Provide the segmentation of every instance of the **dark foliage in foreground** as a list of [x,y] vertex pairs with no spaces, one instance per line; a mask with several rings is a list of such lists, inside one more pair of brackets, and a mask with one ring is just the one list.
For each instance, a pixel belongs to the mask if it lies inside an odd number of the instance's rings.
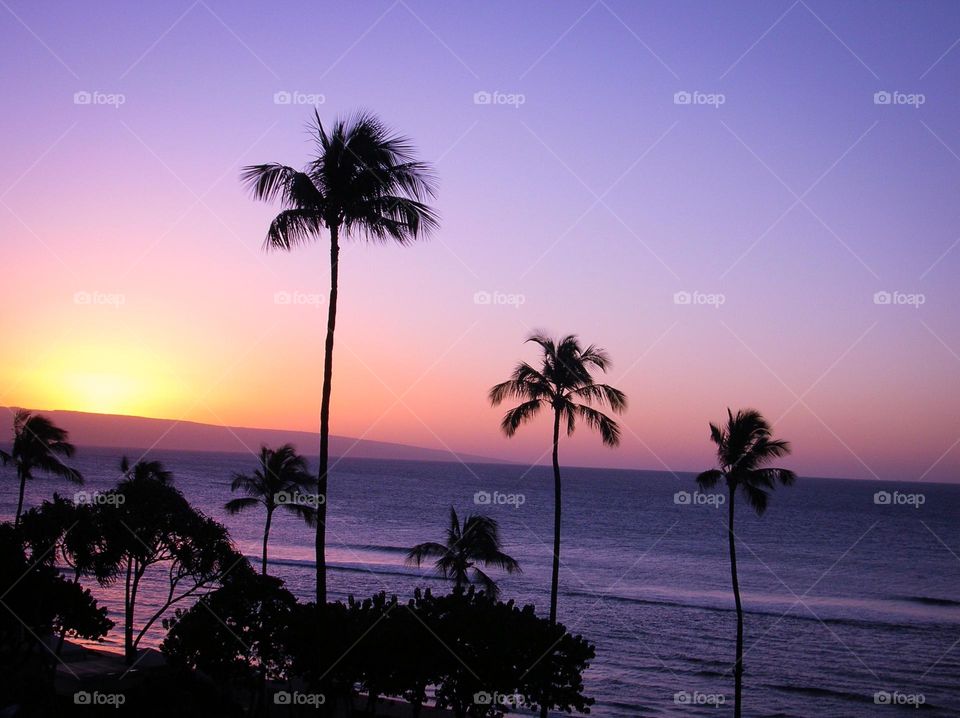
[[432,688],[439,706],[451,709],[455,715],[482,718],[500,716],[522,706],[588,712],[593,700],[584,696],[582,674],[595,654],[592,644],[535,614],[532,606],[518,607],[512,602],[498,602],[473,588],[443,596],[418,591],[407,604],[381,593],[363,601],[329,603],[322,612],[313,604],[297,604],[278,580],[257,576],[249,570],[232,575],[225,585],[179,616],[162,647],[172,664],[204,671],[216,682],[229,682],[256,695],[264,675],[324,696],[327,706],[350,707],[358,690],[367,694],[366,707],[372,714],[382,696],[407,700],[416,716]]
[[106,609],[98,606],[91,594],[77,583],[66,579],[55,568],[29,552],[22,533],[10,523],[0,524],[0,592],[4,608],[0,613],[0,686],[0,706],[27,700],[38,694],[52,677],[56,659],[52,650],[40,644],[38,637],[65,634],[86,639],[100,639],[115,625],[106,615]]

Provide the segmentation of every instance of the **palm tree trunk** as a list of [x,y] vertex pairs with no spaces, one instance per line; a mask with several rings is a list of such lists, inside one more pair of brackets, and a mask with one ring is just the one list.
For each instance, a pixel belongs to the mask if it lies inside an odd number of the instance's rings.
[[267,570],[268,542],[272,519],[272,510],[268,510],[266,520],[262,546],[262,575],[267,575]]
[[128,557],[125,584],[124,638],[124,648],[125,658],[128,664],[132,663],[133,639],[133,621],[131,595],[131,587],[132,559]]
[[320,449],[318,479],[318,500],[317,523],[315,547],[316,551],[316,599],[318,608],[322,610],[326,603],[326,578],[325,545],[329,452],[329,416],[332,382],[333,355],[338,291],[338,272],[339,250],[338,238],[339,228],[337,224],[330,224],[330,262],[331,266],[329,302],[325,345],[324,364],[320,418]]
[[19,466],[17,470],[19,481],[19,495],[17,508],[15,516],[15,521],[14,523],[15,527],[19,525],[19,520],[22,510],[24,498],[26,474]]
[[554,509],[554,539],[550,607],[550,623],[555,625],[557,614],[559,571],[560,544],[561,526],[561,481],[558,454],[561,412],[555,409],[553,440],[553,450],[552,459],[553,463],[555,504]]
[[[55,656],[61,656],[63,647],[65,642],[65,638],[67,631],[67,627],[62,627],[55,652]],[[80,569],[78,564],[74,570],[74,583],[79,584]]]
[[728,493],[728,535],[731,569],[732,583],[736,607],[737,621],[736,661],[734,670],[735,682],[735,693],[734,714],[735,718],[741,718],[741,707],[743,664],[743,613],[738,580],[734,530],[734,502],[735,492],[732,487]]
[[[549,618],[551,625],[556,624],[557,612],[559,577],[559,567],[562,499],[561,492],[561,480],[558,456],[561,414],[559,410],[555,409],[552,458],[554,477],[554,540],[551,585],[550,610]],[[547,718],[549,708],[545,705],[540,708],[540,718]]]

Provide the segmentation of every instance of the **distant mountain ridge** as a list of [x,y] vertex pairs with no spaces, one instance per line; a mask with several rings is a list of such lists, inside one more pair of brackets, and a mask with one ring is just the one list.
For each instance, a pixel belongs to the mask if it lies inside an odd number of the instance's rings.
[[[274,446],[291,442],[300,453],[311,456],[319,454],[319,434],[303,431],[222,426],[189,421],[94,413],[65,410],[37,410],[69,432],[71,442],[79,446],[223,452],[257,452],[262,444]],[[331,435],[330,440],[331,456],[341,457],[432,461],[459,461],[481,463],[506,463],[493,458],[395,443]],[[9,438],[0,425],[0,444],[9,444]]]

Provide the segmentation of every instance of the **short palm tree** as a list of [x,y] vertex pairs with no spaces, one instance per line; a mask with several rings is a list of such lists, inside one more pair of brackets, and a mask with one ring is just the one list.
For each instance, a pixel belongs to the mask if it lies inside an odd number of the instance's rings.
[[[244,167],[241,178],[256,199],[271,202],[280,200],[284,208],[270,223],[265,243],[267,249],[290,250],[329,233],[330,251],[330,284],[320,414],[320,454],[318,472],[318,495],[327,496],[329,457],[329,420],[332,380],[334,337],[337,311],[340,239],[358,235],[374,241],[393,241],[406,244],[427,234],[438,226],[437,214],[424,201],[435,197],[435,182],[429,165],[413,160],[414,152],[409,140],[392,132],[372,114],[361,112],[325,128],[317,112],[309,128],[316,144],[316,156],[301,170],[275,163]],[[318,605],[326,605],[325,531],[327,503],[322,503],[317,516],[316,547],[316,592]]]
[[553,412],[554,532],[553,558],[550,609],[550,622],[556,623],[558,592],[561,521],[561,481],[558,452],[561,424],[565,425],[568,436],[574,432],[578,419],[599,432],[604,444],[613,447],[620,443],[620,429],[617,422],[590,404],[596,404],[620,415],[626,409],[627,401],[624,393],[608,385],[595,382],[590,371],[595,368],[605,372],[611,363],[607,353],[601,348],[592,345],[582,348],[577,337],[571,334],[556,341],[540,333],[534,333],[526,341],[538,344],[543,352],[539,370],[524,361],[517,365],[510,379],[493,387],[488,396],[495,407],[510,398],[521,400],[520,404],[507,411],[500,426],[506,436],[512,437],[520,426],[532,420],[545,406]]
[[519,563],[501,550],[498,523],[492,518],[480,515],[469,515],[461,525],[455,510],[452,506],[450,512],[450,523],[444,543],[430,542],[421,543],[409,550],[406,561],[419,567],[424,559],[433,558],[438,571],[443,577],[454,581],[456,592],[473,583],[481,585],[491,596],[496,597],[499,592],[496,582],[477,566],[500,568],[510,574],[521,573]]
[[48,417],[18,408],[14,413],[13,426],[14,439],[10,453],[0,451],[0,459],[5,463],[14,463],[19,483],[18,502],[15,517],[15,525],[18,524],[22,513],[26,481],[34,477],[34,472],[39,471],[66,479],[80,485],[83,481],[83,476],[79,471],[64,464],[61,457],[71,458],[75,452],[75,446],[68,441],[68,431],[56,426]]
[[251,475],[236,473],[230,486],[232,491],[243,491],[247,496],[230,500],[225,506],[228,513],[235,514],[258,505],[265,506],[266,517],[262,545],[262,574],[267,575],[268,540],[274,512],[280,508],[297,515],[310,526],[315,525],[319,498],[309,492],[315,485],[307,467],[306,459],[295,452],[293,445],[287,444],[275,449],[262,446],[259,457],[260,467]]
[[173,473],[166,469],[162,462],[155,460],[147,460],[142,458],[132,465],[126,456],[122,456],[120,464],[120,469],[122,474],[125,479],[130,479],[143,480],[148,479],[157,481],[164,484],[172,483]]
[[735,673],[735,717],[740,718],[743,668],[743,613],[738,579],[734,532],[735,498],[739,491],[750,506],[761,516],[768,506],[769,493],[778,483],[790,487],[797,477],[788,469],[764,467],[769,461],[789,454],[790,449],[788,441],[773,439],[770,425],[758,411],[751,409],[740,410],[735,416],[728,408],[728,419],[725,427],[710,423],[711,439],[716,446],[718,467],[699,474],[696,480],[700,490],[710,490],[722,480],[726,482],[728,510],[728,541],[733,589],[737,615],[737,633]]

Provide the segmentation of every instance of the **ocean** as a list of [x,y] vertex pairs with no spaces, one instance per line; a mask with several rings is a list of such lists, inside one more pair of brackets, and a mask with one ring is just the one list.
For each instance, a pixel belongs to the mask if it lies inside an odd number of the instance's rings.
[[[902,714],[960,716],[960,485],[800,478],[794,488],[776,490],[767,513],[758,519],[741,501],[737,513],[739,574],[745,610],[744,715],[818,718]],[[596,644],[596,657],[585,677],[586,693],[597,700],[591,715],[618,718],[673,715],[714,716],[732,713],[735,618],[725,531],[726,508],[714,495],[694,495],[694,475],[647,471],[565,468],[559,620]],[[548,610],[553,509],[551,468],[508,465],[348,459],[333,463],[327,524],[330,600],[369,596],[382,590],[408,599],[417,585],[445,591],[443,580],[403,563],[406,548],[425,540],[442,540],[451,505],[461,514],[484,513],[498,519],[506,552],[518,559],[524,573],[499,580],[503,598],[534,604],[543,616]],[[228,525],[236,544],[255,561],[259,555],[264,513],[256,511],[230,517],[223,511],[233,471],[253,471],[257,459],[246,454],[152,451],[174,472],[175,484],[195,506]],[[271,532],[270,568],[299,598],[313,596],[313,532],[289,516],[278,512]],[[118,481],[120,449],[81,449],[74,463],[87,476],[87,490],[103,490]],[[28,507],[57,491],[72,496],[75,487],[40,477],[27,485]],[[0,514],[11,517],[17,500],[14,474],[1,468]],[[122,589],[92,589],[118,622],[122,619]],[[159,581],[144,585],[141,615],[158,599]],[[106,644],[119,649],[122,637],[118,626]],[[156,646],[164,635],[158,625],[147,644]]]

